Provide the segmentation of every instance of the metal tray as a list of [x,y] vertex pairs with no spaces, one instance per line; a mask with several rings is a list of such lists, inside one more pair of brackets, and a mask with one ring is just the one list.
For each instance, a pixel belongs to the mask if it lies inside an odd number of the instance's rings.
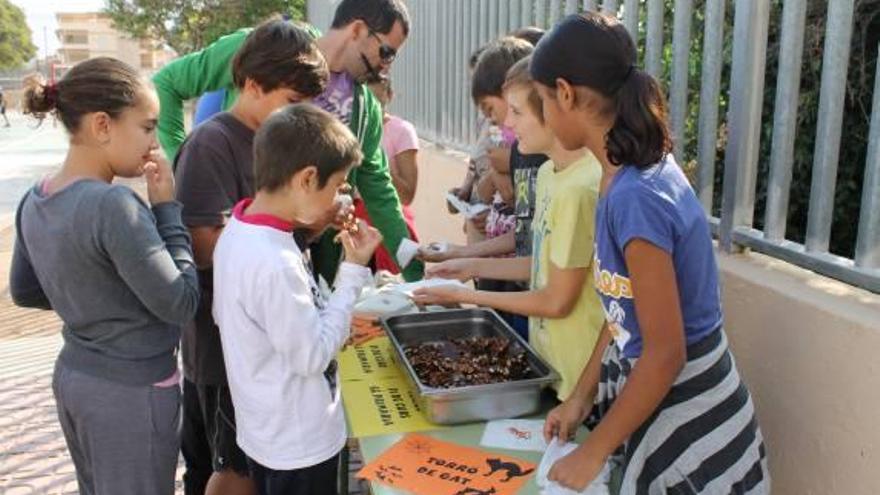
[[[522,416],[537,412],[541,406],[541,390],[558,380],[558,374],[492,309],[477,308],[446,310],[385,317],[380,320],[395,349],[395,360],[402,369],[428,420],[437,424],[453,424]],[[492,384],[447,388],[435,388],[426,386],[419,379],[404,353],[404,348],[426,342],[464,338],[474,336],[484,337],[501,336],[517,342],[526,352],[531,369],[531,377],[527,379]]]

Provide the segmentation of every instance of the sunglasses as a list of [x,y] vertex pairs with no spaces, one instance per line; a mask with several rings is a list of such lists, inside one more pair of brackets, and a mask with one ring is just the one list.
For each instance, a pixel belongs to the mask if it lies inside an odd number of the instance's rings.
[[379,42],[379,55],[381,60],[386,63],[390,63],[393,62],[397,54],[397,50],[392,47],[383,41],[374,30],[369,30],[369,35],[374,38]]

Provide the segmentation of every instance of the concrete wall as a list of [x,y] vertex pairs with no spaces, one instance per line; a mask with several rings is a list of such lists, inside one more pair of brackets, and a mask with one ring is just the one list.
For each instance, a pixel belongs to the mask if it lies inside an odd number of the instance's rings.
[[880,296],[828,279],[786,263],[754,253],[720,256],[726,326],[738,364],[752,391],[769,452],[775,493],[785,495],[880,494],[880,429],[877,425],[880,405]]
[[[875,495],[880,493],[880,428],[876,424],[880,414],[880,296],[863,291],[763,255],[748,253],[736,255],[718,254],[722,279],[726,327],[738,365],[752,391],[770,457],[775,495]],[[420,154],[420,179],[415,205],[416,217],[423,240],[464,240],[461,217],[446,213],[444,193],[459,183],[466,170],[464,156],[428,145]]]

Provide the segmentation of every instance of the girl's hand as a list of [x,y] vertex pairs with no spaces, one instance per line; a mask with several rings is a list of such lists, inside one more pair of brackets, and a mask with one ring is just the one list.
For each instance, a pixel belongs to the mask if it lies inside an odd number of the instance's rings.
[[425,271],[425,278],[435,278],[456,279],[465,282],[475,277],[470,259],[452,259],[430,267]]
[[362,220],[357,220],[357,228],[341,231],[336,237],[337,242],[341,242],[343,246],[346,261],[363,266],[367,266],[375,251],[382,242],[382,237],[378,230],[373,227],[369,226]]
[[147,185],[148,199],[153,206],[174,200],[174,175],[170,165],[167,160],[159,150],[154,150],[147,156],[143,167],[143,171]]
[[598,477],[604,466],[606,459],[599,455],[594,455],[585,443],[575,450],[557,461],[551,468],[548,474],[548,480],[556,482],[563,487],[579,492],[584,491],[590,483]]
[[432,287],[419,289],[414,292],[412,297],[413,301],[420,305],[436,305],[449,306],[469,302],[469,297],[474,291],[471,289],[460,287]]
[[578,400],[569,399],[552,409],[545,419],[544,430],[544,438],[547,443],[551,442],[554,437],[556,437],[563,441],[569,441],[573,439],[578,427],[586,419],[588,412],[586,404]]

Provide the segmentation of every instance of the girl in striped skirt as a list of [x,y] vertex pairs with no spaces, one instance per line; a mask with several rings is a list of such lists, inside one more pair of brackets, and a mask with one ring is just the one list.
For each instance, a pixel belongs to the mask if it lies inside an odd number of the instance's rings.
[[636,47],[626,30],[617,20],[597,14],[570,15],[547,34],[537,47],[529,67],[542,99],[545,119],[566,149],[589,148],[602,164],[603,174],[596,214],[593,277],[607,319],[600,340],[572,395],[548,415],[545,436],[568,439],[585,419],[592,431],[581,446],[550,469],[549,478],[569,488],[584,489],[609,461],[622,469],[621,494],[762,494],[771,491],[766,454],[750,394],[739,376],[723,330],[717,269],[707,218],[687,179],[671,154],[672,142],[666,119],[665,99],[656,80],[636,67]]

